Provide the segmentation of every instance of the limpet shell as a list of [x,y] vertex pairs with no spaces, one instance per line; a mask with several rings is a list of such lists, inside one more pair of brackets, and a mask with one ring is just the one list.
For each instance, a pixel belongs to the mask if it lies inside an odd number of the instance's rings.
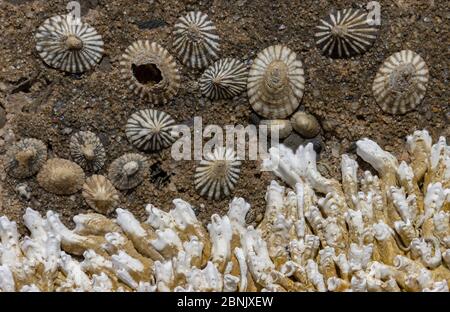
[[100,170],[103,166],[106,158],[106,154],[103,145],[98,137],[95,133],[88,131],[80,131],[71,136],[70,143],[70,149],[71,155],[73,160],[85,169],[91,169],[95,171]]
[[316,44],[323,54],[333,57],[350,57],[357,54],[362,54],[370,48],[376,40],[379,29],[377,25],[370,25],[369,18],[367,13],[358,9],[345,9],[341,11],[333,11],[326,17],[320,20],[319,24],[316,28]]
[[87,24],[82,22],[78,19],[74,19],[71,15],[59,15],[47,19],[38,29],[35,36],[36,40],[36,48],[41,58],[50,66],[71,73],[81,73],[90,69],[98,63],[101,59],[104,51],[103,46],[104,44],[101,35],[98,34],[96,30]]
[[130,143],[140,150],[149,151],[157,151],[170,146],[176,139],[173,135],[172,131],[173,131],[175,124],[174,119],[168,114],[164,112],[152,109],[144,109],[132,114],[130,118],[128,119],[125,132]]
[[211,99],[223,99],[232,98],[238,95],[244,91],[246,87],[248,74],[246,66],[239,60],[230,58],[226,58],[218,61],[206,69],[199,81],[199,83],[202,94]]
[[85,177],[83,170],[78,164],[68,160],[60,158],[52,158],[47,161],[37,175],[37,181],[42,188],[48,192],[60,195],[69,195],[78,192],[82,187]]
[[219,37],[216,28],[213,23],[206,14],[198,11],[191,11],[186,16],[180,17],[174,27],[173,35],[175,39],[174,38],[173,48],[182,63],[189,67],[197,69],[205,68],[207,66],[213,61],[218,59],[218,54],[220,50]]
[[8,150],[6,154],[6,172],[13,177],[21,179],[35,175],[41,168],[47,159],[47,146],[40,140],[32,138],[25,138],[13,144]]
[[287,47],[280,45],[275,45],[267,48],[258,54],[251,67],[247,85],[247,91],[250,103],[253,109],[259,114],[264,117],[274,119],[287,117],[295,111],[299,105],[303,95],[305,82],[303,65],[301,61],[297,59],[297,54]]
[[195,169],[194,181],[195,187],[202,197],[203,196],[212,199],[218,200],[225,196],[229,196],[233,190],[239,178],[241,161],[238,160],[234,151],[233,150],[219,147],[212,152],[208,153]]
[[165,104],[176,95],[180,86],[180,80],[181,80],[175,60],[166,49],[154,42],[139,40],[130,45],[125,51],[120,62],[122,76],[127,82],[131,90],[135,93],[155,104]]
[[410,50],[404,50],[394,54],[387,59],[379,69],[373,82],[372,89],[376,101],[384,112],[392,114],[403,114],[414,109],[420,103],[424,97],[426,92],[426,88],[429,78],[429,71],[427,65],[420,55]]
[[291,124],[295,131],[305,138],[314,138],[319,134],[320,130],[320,125],[316,118],[312,115],[301,111],[297,111],[291,118]]
[[119,200],[119,194],[110,181],[105,177],[101,175],[94,175],[88,178],[87,178],[83,186],[82,194],[88,205],[97,212],[102,214],[106,214],[110,213],[113,209],[117,207]]
[[139,154],[133,153],[129,153],[121,156],[113,161],[110,165],[108,171],[108,178],[117,189],[122,190],[126,190],[134,188],[138,186],[144,180],[148,173],[149,168],[146,157]]

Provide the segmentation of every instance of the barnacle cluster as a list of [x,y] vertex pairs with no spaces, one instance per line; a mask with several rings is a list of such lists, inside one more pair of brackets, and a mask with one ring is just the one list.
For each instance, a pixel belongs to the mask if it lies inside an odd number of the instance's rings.
[[166,212],[150,204],[146,208],[148,219],[142,223],[127,210],[118,207],[115,220],[98,214],[82,214],[74,217],[75,229],[69,230],[54,211],[48,211],[44,217],[28,207],[23,219],[31,235],[20,239],[16,223],[0,216],[0,247],[4,256],[0,258],[0,291],[337,291],[448,291],[450,282],[450,148],[442,136],[433,146],[428,131],[417,131],[406,139],[411,163],[400,162],[373,141],[366,139],[357,141],[357,154],[378,172],[378,176],[366,171],[359,180],[358,163],[348,155],[342,155],[342,179],[324,177],[317,170],[314,150],[311,143],[294,152],[282,145],[270,149],[270,157],[262,166],[270,169],[285,182],[286,187],[273,180],[266,190],[266,214],[256,228],[246,224],[245,217],[251,207],[243,198],[234,198],[230,203],[228,213],[222,216],[214,214],[206,228],[197,220],[192,205],[180,199],[174,199],[174,208]]

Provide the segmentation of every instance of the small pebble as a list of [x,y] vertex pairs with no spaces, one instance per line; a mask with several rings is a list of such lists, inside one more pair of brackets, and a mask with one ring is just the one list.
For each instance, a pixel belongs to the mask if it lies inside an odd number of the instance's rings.
[[279,30],[281,31],[286,29],[286,26],[283,24],[281,24],[278,29]]
[[16,190],[18,193],[20,198],[23,200],[29,201],[31,198],[31,188],[25,183],[21,183],[17,185]]
[[7,119],[6,118],[6,112],[3,107],[0,106],[0,129],[4,127],[6,123]]

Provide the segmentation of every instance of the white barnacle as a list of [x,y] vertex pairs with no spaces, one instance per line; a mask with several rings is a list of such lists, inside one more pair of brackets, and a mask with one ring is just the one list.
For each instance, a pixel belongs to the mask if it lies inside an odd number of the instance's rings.
[[141,97],[148,100],[152,103],[157,104],[162,104],[166,103],[176,95],[180,86],[180,82],[181,78],[178,71],[177,65],[174,58],[167,50],[157,43],[148,41],[139,40],[132,43],[125,51],[120,62],[121,70],[121,75],[128,85],[130,90]]

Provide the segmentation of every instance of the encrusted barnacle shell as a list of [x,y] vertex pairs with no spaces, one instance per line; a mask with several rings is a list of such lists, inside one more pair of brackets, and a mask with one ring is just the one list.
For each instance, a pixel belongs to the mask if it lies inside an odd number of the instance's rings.
[[121,190],[125,190],[134,188],[142,183],[147,174],[149,167],[147,161],[145,157],[139,154],[133,153],[129,153],[121,156],[113,161],[110,165],[108,172],[108,178],[117,189]]
[[97,212],[104,214],[110,213],[117,205],[119,201],[119,194],[110,181],[105,177],[101,175],[94,175],[85,180],[83,188],[82,194],[86,201],[89,206]]
[[70,15],[62,15],[52,17],[46,20],[38,29],[35,36],[36,40],[36,48],[44,62],[50,66],[58,69],[72,73],[81,73],[90,69],[98,63],[101,59],[104,51],[103,46],[104,44],[102,38],[95,29]]
[[85,169],[91,169],[95,171],[99,170],[103,167],[106,157],[105,150],[103,145],[98,137],[95,133],[88,131],[80,131],[73,135],[70,140],[70,150],[73,160]]
[[291,118],[291,124],[295,131],[299,133],[302,137],[307,138],[312,138],[318,135],[320,131],[320,125],[316,118],[312,115],[301,111],[297,111]]
[[199,164],[195,170],[194,180],[195,188],[199,191],[200,195],[207,197],[209,199],[214,199],[218,200],[224,196],[229,196],[234,188],[240,174],[240,169],[241,161],[238,160],[234,151],[226,148],[219,147],[214,149],[214,151],[206,154],[204,159]]
[[186,16],[180,17],[174,27],[173,35],[175,37],[173,45],[174,50],[177,54],[182,63],[189,67],[199,69],[204,68],[218,58],[218,54],[220,49],[219,42],[220,40],[216,28],[207,15],[198,11],[191,11]]
[[157,151],[170,146],[176,139],[173,135],[172,131],[173,131],[175,124],[174,119],[168,114],[161,111],[150,109],[143,109],[131,115],[127,122],[125,132],[129,142],[139,149],[146,151]]
[[287,47],[280,45],[275,45],[267,48],[258,54],[251,67],[247,85],[247,91],[250,104],[255,111],[262,116],[268,118],[285,118],[294,112],[297,108],[303,95],[305,81],[303,65],[301,61],[297,59],[297,54]]
[[37,175],[37,180],[40,186],[48,192],[60,195],[69,195],[75,193],[81,189],[85,178],[85,175],[82,168],[77,164],[68,160],[60,158],[52,158],[47,161]]
[[38,172],[47,159],[47,147],[43,142],[37,139],[29,138],[25,138],[13,144],[6,153],[6,170],[8,174],[16,178],[26,178],[32,176]]
[[199,81],[199,83],[202,94],[211,99],[224,99],[231,98],[238,95],[244,91],[246,87],[248,73],[245,65],[239,60],[230,58],[226,58],[218,61],[206,69]]
[[262,120],[259,125],[266,125],[268,129],[268,133],[272,133],[273,132],[275,127],[278,127],[278,135],[280,139],[282,139],[288,137],[291,133],[293,128],[290,121],[288,120],[279,119],[275,119],[273,120]]
[[320,20],[320,24],[315,28],[317,29],[315,35],[316,39],[316,43],[322,53],[332,57],[349,57],[357,54],[361,54],[368,50],[373,44],[377,37],[378,29],[377,25],[369,23],[369,19],[368,14],[361,10],[357,9],[345,9],[341,11],[333,11],[326,17]]
[[139,40],[130,45],[125,51],[120,62],[122,76],[128,83],[130,89],[135,93],[155,104],[166,103],[176,95],[180,86],[180,80],[181,80],[175,60],[165,48],[154,42]]
[[415,108],[422,100],[426,92],[426,88],[429,78],[429,71],[426,64],[420,55],[410,50],[403,50],[390,56],[379,69],[373,83],[372,90],[375,98],[378,104],[384,112],[392,114],[403,114]]

